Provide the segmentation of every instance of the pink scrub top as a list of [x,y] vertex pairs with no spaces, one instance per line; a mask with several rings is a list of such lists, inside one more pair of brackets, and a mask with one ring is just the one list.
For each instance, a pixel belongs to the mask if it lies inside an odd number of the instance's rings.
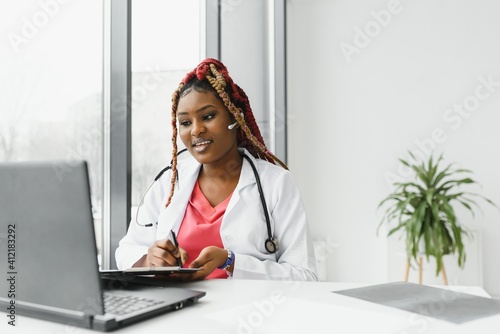
[[[177,238],[179,244],[188,254],[188,258],[185,267],[198,257],[201,251],[208,246],[216,246],[224,249],[220,235],[220,228],[223,217],[232,194],[229,195],[228,198],[214,207],[210,204],[200,187],[197,180],[187,207]],[[217,268],[212,272],[206,278],[227,278],[227,273],[223,270]]]

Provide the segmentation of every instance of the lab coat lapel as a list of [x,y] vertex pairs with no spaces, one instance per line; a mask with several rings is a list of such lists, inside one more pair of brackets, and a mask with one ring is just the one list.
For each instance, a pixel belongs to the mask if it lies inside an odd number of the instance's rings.
[[[199,174],[201,165],[194,159],[190,163],[179,170],[179,175],[178,184],[171,202],[168,208],[162,209],[164,210],[160,215],[157,233],[157,239],[163,239],[169,237],[170,229],[177,233],[179,229],[183,219],[186,207]],[[239,200],[240,196],[240,191],[249,185],[254,184],[256,179],[251,166],[248,161],[244,158],[239,181],[228,204],[223,220],[224,221]],[[254,163],[258,172],[258,166],[253,156],[247,150],[242,150]]]

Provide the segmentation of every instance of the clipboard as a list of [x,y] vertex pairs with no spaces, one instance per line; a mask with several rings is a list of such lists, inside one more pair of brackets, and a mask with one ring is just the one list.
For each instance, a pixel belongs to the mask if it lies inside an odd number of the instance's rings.
[[167,276],[174,273],[189,274],[201,270],[201,268],[184,268],[177,266],[165,266],[161,267],[135,267],[123,270],[116,269],[104,270],[100,270],[100,274],[102,278],[111,277],[124,277],[147,276],[160,276],[164,275]]

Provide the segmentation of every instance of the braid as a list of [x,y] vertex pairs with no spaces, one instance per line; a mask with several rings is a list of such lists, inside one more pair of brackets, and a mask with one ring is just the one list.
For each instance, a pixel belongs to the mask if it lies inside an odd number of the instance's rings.
[[182,82],[174,93],[172,97],[171,125],[172,127],[172,136],[171,140],[172,144],[172,163],[171,165],[172,169],[171,188],[169,196],[165,207],[167,207],[170,203],[174,193],[174,189],[178,171],[177,170],[177,157],[178,153],[177,140],[177,136],[178,132],[176,119],[177,117],[177,108],[180,90],[183,88],[184,84]]
[[[206,75],[207,80],[210,82],[226,106],[233,115],[240,126],[240,130],[238,134],[238,138],[240,142],[240,146],[246,148],[252,155],[270,162],[276,165],[276,162],[284,168],[288,169],[286,165],[267,149],[251,108],[248,97],[242,89],[236,84],[233,81],[224,65],[216,60],[212,60],[210,64],[210,69],[215,78],[209,74]],[[225,89],[227,85],[235,103],[233,104]],[[215,64],[219,64],[220,71],[217,69]],[[236,103],[239,107],[235,106]]]
[[[171,188],[166,207],[170,204],[174,193],[174,189],[178,174],[177,167],[177,136],[178,132],[177,125],[177,108],[180,97],[192,87],[198,85],[200,89],[209,90],[213,89],[236,120],[239,126],[237,136],[238,146],[245,148],[255,157],[268,161],[274,164],[278,164],[288,170],[288,166],[267,149],[259,128],[251,108],[249,100],[246,94],[238,85],[234,83],[228,72],[227,68],[218,60],[208,58],[203,61],[192,71],[187,74],[173,94],[172,99],[171,125],[172,127],[172,169]],[[205,81],[211,87],[205,87]]]

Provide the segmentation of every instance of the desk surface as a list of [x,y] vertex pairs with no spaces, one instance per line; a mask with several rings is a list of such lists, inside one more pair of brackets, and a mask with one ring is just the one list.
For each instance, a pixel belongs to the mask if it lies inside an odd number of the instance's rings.
[[[161,332],[189,334],[194,333],[241,334],[288,333],[392,333],[398,334],[429,333],[497,333],[500,326],[500,315],[488,317],[458,325],[444,321],[332,293],[332,291],[364,286],[368,284],[359,284],[324,282],[296,282],[239,280],[207,280],[205,281],[175,285],[208,292],[197,304],[138,323],[119,330],[114,333],[152,333]],[[5,315],[0,324],[0,333],[48,333],[52,334],[75,333],[94,333],[98,332],[45,321],[17,315],[17,327],[8,326]],[[476,287],[448,287],[457,291],[483,296],[487,296],[483,289]],[[435,305],[437,311],[444,305]]]

